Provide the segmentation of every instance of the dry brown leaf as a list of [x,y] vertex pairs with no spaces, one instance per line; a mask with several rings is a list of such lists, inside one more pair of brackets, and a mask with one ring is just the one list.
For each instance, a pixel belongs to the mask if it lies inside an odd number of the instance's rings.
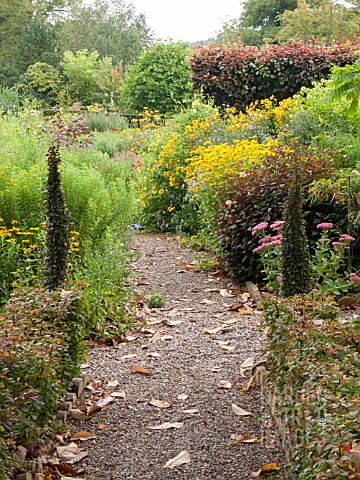
[[253,315],[254,313],[254,311],[253,310],[245,309],[240,309],[236,312],[239,313],[241,315]]
[[94,392],[98,390],[101,386],[101,382],[99,381],[91,381],[93,382],[89,382],[85,388],[89,390]]
[[208,334],[215,334],[220,332],[223,328],[224,327],[218,326],[220,327],[215,327],[210,329],[204,328],[203,329],[203,333]]
[[263,475],[267,475],[269,473],[275,472],[279,470],[279,469],[276,463],[274,462],[264,465],[258,472],[256,472],[252,473],[251,476],[254,477],[258,477]]
[[96,435],[93,433],[85,431],[80,431],[76,433],[71,437],[71,440],[79,440],[83,441],[92,439],[96,438]]
[[234,346],[230,346],[225,343],[225,342],[218,342],[217,344],[219,347],[220,348],[227,351],[234,351],[236,347]]
[[82,451],[76,443],[72,442],[68,445],[64,446],[58,446],[56,449],[57,453],[59,456],[59,462],[62,463],[67,463],[72,464],[77,462],[88,455],[88,451]]
[[157,331],[154,335],[154,336],[150,338],[150,342],[154,343],[158,341],[159,339],[160,341],[161,335],[160,331]]
[[188,397],[188,395],[186,394],[181,394],[176,398],[180,401],[185,401]]
[[253,382],[253,381],[258,374],[258,372],[254,372],[256,373],[252,375],[252,376],[248,382],[246,387],[242,388],[243,393],[248,391],[250,387]]
[[255,358],[254,357],[250,357],[246,359],[240,366],[241,369],[245,370],[253,367]]
[[245,435],[247,434],[242,435],[238,435],[234,434],[235,435],[231,435],[231,439],[237,441],[235,442],[248,443],[261,443],[266,437],[257,438],[250,435]]
[[219,292],[219,289],[217,288],[207,288],[202,291],[206,293],[215,292]]
[[112,397],[116,398],[120,398],[125,399],[126,393],[125,395],[125,391],[121,391],[117,392],[113,392],[109,395]]
[[360,193],[359,191],[356,195],[356,199],[358,204],[360,205]]
[[87,415],[90,415],[96,412],[97,411],[101,410],[102,408],[101,406],[94,404],[96,405],[93,405],[89,407],[87,407],[86,412]]
[[206,304],[209,305],[214,304],[217,302],[208,299],[204,299],[198,303],[202,304]]
[[227,320],[222,320],[221,323],[225,325],[231,325],[236,324],[238,320],[235,318]]
[[149,352],[146,356],[152,359],[155,358],[159,358],[161,355],[157,352]]
[[188,414],[194,414],[199,413],[199,410],[196,408],[192,408],[188,409],[182,410],[183,413]]
[[237,405],[236,404],[232,404],[232,409],[235,414],[241,416],[249,416],[253,414],[243,409]]
[[123,338],[125,339],[121,339],[126,342],[124,343],[128,342],[132,342],[136,340],[137,340],[138,337],[130,335],[128,335]]
[[182,428],[184,424],[180,422],[172,422],[174,423],[168,422],[166,422],[162,424],[157,426],[149,426],[146,428],[153,430],[164,430],[173,428],[177,429]]
[[168,468],[172,469],[184,464],[190,463],[190,456],[188,451],[182,451],[181,453],[174,458],[169,460],[165,465],[164,468]]
[[250,298],[250,294],[246,292],[242,293],[237,296],[238,301],[242,303],[246,303],[249,299]]
[[162,319],[162,324],[170,326],[177,326],[183,323],[183,320],[170,320],[164,319],[163,321]]
[[173,336],[171,335],[164,335],[162,336],[161,336],[160,340],[162,341],[166,341],[174,339],[173,338]]
[[90,419],[90,416],[84,413],[80,410],[76,409],[70,409],[69,411],[69,415],[73,418],[77,420],[86,420]]
[[148,322],[149,325],[156,325],[161,323],[163,321],[160,319],[154,318],[150,318]]
[[224,380],[223,380],[218,383],[218,387],[226,389],[230,389],[232,386],[231,382]]
[[171,310],[167,313],[167,316],[172,317],[185,315],[185,311],[183,309],[175,308]]
[[115,380],[113,381],[108,382],[108,387],[115,387],[119,385],[121,383],[116,380]]
[[135,372],[140,373],[146,375],[151,375],[154,373],[150,371],[141,366],[137,365],[135,365],[131,367],[131,371],[132,370]]
[[121,357],[121,360],[127,360],[135,358],[138,355],[134,354],[127,354],[129,355],[125,355]]
[[226,298],[230,298],[235,296],[226,289],[220,289],[220,295]]
[[155,406],[159,408],[167,408],[171,407],[171,403],[168,402],[155,399],[151,399],[148,403],[153,406]]
[[95,405],[102,408],[109,404],[110,403],[114,401],[114,398],[110,395],[106,395],[98,401]]

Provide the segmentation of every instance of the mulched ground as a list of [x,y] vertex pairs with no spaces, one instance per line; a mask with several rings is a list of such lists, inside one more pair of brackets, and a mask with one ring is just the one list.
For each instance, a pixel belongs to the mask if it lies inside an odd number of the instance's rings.
[[[77,408],[89,408],[98,401],[118,392],[113,401],[84,421],[72,419],[68,420],[68,430],[74,433],[84,430],[95,434],[96,438],[82,442],[81,447],[88,451],[88,456],[76,464],[76,468],[85,468],[87,472],[83,477],[89,480],[163,480],[167,479],[200,480],[250,480],[264,465],[275,462],[280,469],[269,478],[287,479],[284,457],[280,445],[280,439],[269,414],[266,402],[254,381],[247,392],[242,391],[251,376],[251,371],[240,367],[248,358],[261,359],[260,349],[264,339],[258,327],[260,318],[246,292],[237,289],[219,270],[201,271],[195,267],[193,254],[180,246],[176,238],[162,235],[136,235],[133,246],[142,254],[136,263],[138,290],[150,293],[159,292],[166,302],[164,308],[147,310],[147,324],[142,329],[128,334],[129,341],[111,346],[94,345],[90,348],[85,371],[91,378],[90,388],[85,391]],[[190,461],[172,469],[165,464],[183,452]],[[263,440],[259,443],[243,443],[235,440],[231,435],[246,435]],[[148,428],[161,425],[166,422],[176,423],[178,428],[155,430]],[[233,404],[252,414],[248,416],[236,415]],[[149,404],[152,399],[166,403],[160,407]],[[137,371],[142,369],[152,373],[148,374]]]

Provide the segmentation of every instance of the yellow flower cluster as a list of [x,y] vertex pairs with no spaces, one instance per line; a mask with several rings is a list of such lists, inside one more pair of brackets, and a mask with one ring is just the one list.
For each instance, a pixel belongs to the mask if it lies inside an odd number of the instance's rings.
[[234,131],[248,127],[250,125],[259,124],[267,121],[272,122],[277,132],[279,132],[280,128],[284,123],[288,117],[290,108],[293,107],[294,100],[290,98],[281,101],[277,104],[274,97],[270,97],[269,99],[260,100],[253,103],[247,107],[245,112],[236,113],[235,109],[227,109],[227,123],[228,121],[227,130],[230,131]]
[[[24,231],[17,227],[18,222],[16,220],[12,220],[12,226],[9,228],[3,225],[0,225],[0,238],[6,243],[20,243],[22,248],[21,248],[23,252],[28,253],[38,249],[39,248],[36,242],[31,242],[31,239],[23,238],[22,237],[30,236],[34,236],[40,229],[39,227],[30,227],[28,231]],[[2,218],[0,218],[0,222],[4,222]]]
[[236,141],[232,144],[210,145],[203,146],[198,148],[192,152],[192,157],[188,159],[188,164],[186,170],[186,180],[191,186],[192,191],[198,191],[204,183],[210,186],[215,186],[220,185],[225,182],[228,177],[236,175],[246,171],[251,164],[262,159],[273,152],[272,148],[279,144],[278,140],[268,138],[266,143],[260,143],[255,139]]

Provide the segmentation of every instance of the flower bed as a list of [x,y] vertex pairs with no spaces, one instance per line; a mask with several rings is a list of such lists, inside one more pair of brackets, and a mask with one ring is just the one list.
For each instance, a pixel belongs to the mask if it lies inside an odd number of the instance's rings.
[[264,320],[267,330],[267,343],[268,365],[271,373],[268,378],[269,384],[276,388],[278,395],[278,412],[289,427],[292,438],[291,454],[293,478],[306,479],[352,479],[359,478],[360,468],[360,417],[359,413],[360,329],[349,321],[339,319],[338,310],[332,299],[315,291],[306,296],[298,296],[287,299],[273,299],[265,302]]

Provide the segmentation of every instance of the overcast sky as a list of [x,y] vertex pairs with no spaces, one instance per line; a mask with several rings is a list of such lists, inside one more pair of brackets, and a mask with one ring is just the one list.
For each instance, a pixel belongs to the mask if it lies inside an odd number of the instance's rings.
[[221,29],[222,23],[231,19],[239,17],[241,8],[241,0],[131,0],[138,13],[144,13],[147,19],[147,23],[155,33],[156,38],[166,39],[170,38],[175,41],[181,40],[190,42],[204,40],[214,36]]

